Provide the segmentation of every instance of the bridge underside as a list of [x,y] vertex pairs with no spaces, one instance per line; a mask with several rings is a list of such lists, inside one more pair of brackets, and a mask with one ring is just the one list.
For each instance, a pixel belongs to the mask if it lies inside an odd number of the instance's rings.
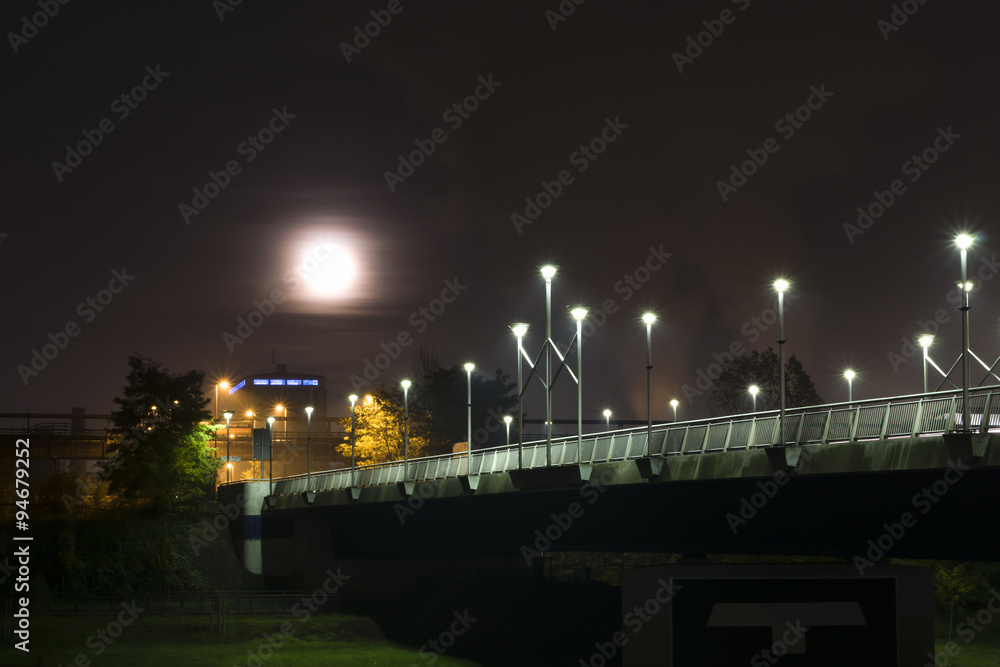
[[[1000,560],[1000,460],[988,434],[976,442],[939,437],[833,444],[804,449],[796,467],[784,468],[784,450],[757,450],[665,458],[662,472],[647,480],[640,474],[640,460],[617,461],[594,466],[589,481],[581,484],[577,467],[562,468],[576,474],[576,483],[554,480],[550,471],[533,471],[529,477],[501,473],[479,477],[478,486],[460,478],[421,482],[406,490],[392,485],[362,488],[356,501],[346,489],[270,497],[260,512],[260,544],[264,575],[310,579],[335,559],[406,558],[511,558],[524,563],[534,554],[549,551],[623,551],[834,556],[845,557]],[[220,488],[220,498],[233,497],[244,484]],[[236,541],[245,536],[237,525]]]

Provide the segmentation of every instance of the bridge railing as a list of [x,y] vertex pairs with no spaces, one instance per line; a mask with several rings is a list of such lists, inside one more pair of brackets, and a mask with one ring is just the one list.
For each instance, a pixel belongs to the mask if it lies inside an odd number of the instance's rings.
[[[578,442],[577,435],[551,439],[551,460],[553,466],[602,463],[652,456],[677,456],[745,450],[776,445],[813,445],[939,435],[962,428],[962,396],[959,390],[790,409],[786,410],[784,434],[779,434],[779,412],[772,411],[655,425],[647,448],[647,427],[639,427],[586,435]],[[356,467],[281,478],[274,481],[274,494],[283,494],[434,480],[504,472],[518,469],[518,446],[510,445],[464,453],[439,455]],[[1000,386],[970,389],[970,427],[979,432],[1000,430]],[[546,467],[546,442],[541,440],[523,443],[521,468]]]

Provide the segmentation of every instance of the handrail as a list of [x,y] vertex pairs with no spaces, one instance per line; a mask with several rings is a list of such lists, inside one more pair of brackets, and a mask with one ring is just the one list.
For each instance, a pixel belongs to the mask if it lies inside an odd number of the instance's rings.
[[[778,432],[779,411],[774,410],[679,422],[653,424],[653,441],[646,446],[647,427],[642,426],[585,435],[577,453],[577,435],[552,439],[552,466],[561,466],[643,458],[647,455],[656,457],[739,451],[777,445],[825,444],[942,434],[961,426],[961,390],[951,390],[786,409],[784,439]],[[504,445],[470,452],[451,453],[288,476],[274,479],[274,494],[282,494],[444,479],[518,469],[518,445]],[[1000,428],[1000,406],[995,398],[1000,392],[1000,385],[970,389],[972,427],[981,432]],[[524,468],[536,468],[545,466],[545,440],[523,442]]]

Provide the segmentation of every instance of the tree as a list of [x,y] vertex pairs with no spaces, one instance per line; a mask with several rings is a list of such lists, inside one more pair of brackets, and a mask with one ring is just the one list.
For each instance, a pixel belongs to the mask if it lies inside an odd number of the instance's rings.
[[[749,385],[756,385],[760,389],[756,399],[758,411],[775,410],[780,409],[780,366],[777,353],[770,347],[762,353],[754,351],[748,355],[742,355],[726,365],[722,373],[715,381],[708,398],[708,407],[713,416],[731,415],[746,412],[751,409],[752,399],[748,391]],[[810,377],[799,360],[793,355],[786,361],[786,408],[817,405],[823,402]]]
[[113,400],[121,409],[111,414],[117,439],[108,447],[114,457],[104,464],[110,492],[158,514],[181,512],[197,509],[210,498],[220,463],[209,446],[213,429],[208,423],[212,414],[205,408],[210,400],[203,395],[204,372],[193,370],[181,375],[171,374],[158,363],[134,353],[127,361],[131,369],[121,396]]
[[[421,350],[415,369],[417,378],[411,398],[411,422],[416,432],[426,439],[428,455],[451,453],[454,444],[468,440],[468,376],[463,367],[456,365],[448,368],[442,367],[435,354]],[[496,369],[493,380],[485,380],[481,374],[472,372],[472,407],[473,449],[503,445],[507,441],[503,415],[517,409],[516,384],[509,382],[509,376]]]
[[[404,408],[402,392],[397,396],[389,394],[383,386],[369,394],[361,397],[355,408],[355,458],[358,465],[379,463],[404,459]],[[410,410],[410,429],[408,441],[408,451],[411,458],[424,455],[426,444],[425,439],[413,431],[412,424],[413,410]],[[347,434],[344,444],[338,446],[338,452],[349,459],[351,455],[351,416],[338,420]]]

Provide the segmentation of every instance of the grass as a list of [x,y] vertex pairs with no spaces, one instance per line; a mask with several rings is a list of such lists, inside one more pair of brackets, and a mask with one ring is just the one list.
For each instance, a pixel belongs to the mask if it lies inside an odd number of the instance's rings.
[[[389,642],[371,619],[341,614],[332,614],[305,618],[301,616],[229,616],[225,637],[212,636],[208,616],[140,616],[107,646],[95,633],[106,629],[118,618],[112,615],[32,617],[30,654],[13,648],[14,641],[8,640],[2,650],[0,664],[11,667],[77,665],[84,667],[88,665],[198,667],[240,666],[257,667],[324,667],[331,665],[372,665],[404,667],[429,664],[430,657],[421,656],[417,650]],[[434,664],[455,667],[474,667],[475,663],[448,656],[435,656]],[[273,649],[265,635],[279,647]],[[290,632],[282,637],[282,627]]]

